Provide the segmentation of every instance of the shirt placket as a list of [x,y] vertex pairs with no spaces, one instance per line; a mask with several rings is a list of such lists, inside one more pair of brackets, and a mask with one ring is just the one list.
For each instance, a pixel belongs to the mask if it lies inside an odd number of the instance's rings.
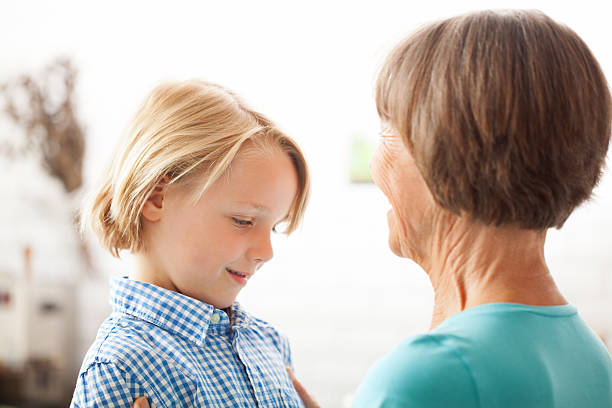
[[258,407],[262,408],[277,407],[281,408],[284,407],[279,395],[277,395],[271,390],[270,385],[266,380],[267,376],[262,367],[254,357],[252,351],[247,350],[245,344],[245,338],[246,334],[242,332],[240,327],[234,327],[234,348],[240,360],[245,367],[251,384]]
[[254,402],[260,407],[268,407],[271,405],[261,405],[260,398],[256,386],[252,380],[249,363],[244,359],[239,347],[236,347],[236,341],[239,336],[236,327],[231,327],[226,314],[217,311],[211,316],[210,323],[208,330],[208,335],[217,337],[224,344],[229,348],[236,358],[238,364],[240,364],[245,376],[242,384],[234,384],[234,386],[239,387],[243,394],[249,394],[248,402],[241,399],[237,402],[241,404],[235,408],[252,408]]

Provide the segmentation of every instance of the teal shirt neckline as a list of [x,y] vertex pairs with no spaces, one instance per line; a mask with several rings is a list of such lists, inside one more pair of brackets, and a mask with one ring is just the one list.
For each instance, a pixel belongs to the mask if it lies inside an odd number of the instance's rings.
[[426,334],[434,334],[438,329],[442,329],[456,320],[474,314],[502,312],[511,312],[516,311],[529,312],[551,317],[569,317],[577,314],[577,308],[570,303],[563,305],[532,305],[519,303],[503,302],[493,302],[474,306],[463,310],[446,318],[440,325]]
[[488,303],[464,310],[449,317],[428,333],[407,338],[392,352],[378,361],[370,370],[356,392],[353,404],[354,408],[446,407],[495,408],[539,408],[612,407],[612,361],[602,342],[582,319],[572,304],[546,306],[515,303]]

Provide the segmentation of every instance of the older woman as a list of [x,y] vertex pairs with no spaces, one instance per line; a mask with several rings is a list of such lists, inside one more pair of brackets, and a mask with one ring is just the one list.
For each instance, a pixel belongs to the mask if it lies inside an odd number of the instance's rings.
[[612,362],[604,345],[561,294],[551,276],[543,255],[547,228],[560,228],[574,209],[589,197],[601,174],[611,133],[611,98],[605,78],[590,50],[573,31],[536,11],[486,11],[443,20],[424,27],[399,45],[389,56],[378,78],[376,100],[383,127],[380,145],[371,162],[373,178],[393,206],[388,215],[391,249],[399,256],[412,259],[427,272],[435,292],[432,324],[428,334],[409,338],[372,368],[355,395],[354,407],[522,407],[603,407],[612,407]]

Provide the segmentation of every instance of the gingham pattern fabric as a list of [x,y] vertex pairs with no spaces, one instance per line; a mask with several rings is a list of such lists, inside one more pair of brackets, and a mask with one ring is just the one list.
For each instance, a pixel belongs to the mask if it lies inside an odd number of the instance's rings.
[[286,372],[285,366],[291,366],[289,343],[270,324],[246,314],[236,302],[230,309],[231,320],[225,312],[194,299],[153,285],[122,278],[112,278],[110,300],[113,311],[100,328],[96,339],[86,355],[78,377],[71,407],[129,407],[138,396],[147,396],[152,407],[304,407]]

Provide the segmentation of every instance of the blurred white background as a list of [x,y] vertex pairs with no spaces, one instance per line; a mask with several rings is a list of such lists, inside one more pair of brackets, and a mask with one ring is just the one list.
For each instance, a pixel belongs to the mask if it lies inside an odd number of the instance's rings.
[[[397,258],[387,249],[386,200],[373,184],[349,184],[348,164],[351,137],[358,136],[376,141],[379,125],[373,101],[373,83],[378,66],[392,46],[422,23],[464,12],[486,8],[537,8],[574,29],[589,46],[612,81],[612,29],[608,2],[508,1],[415,2],[401,1],[311,1],[307,2],[233,1],[124,1],[88,2],[76,1],[4,1],[0,6],[0,82],[9,81],[23,72],[36,72],[60,55],[70,57],[79,71],[77,87],[77,114],[86,129],[85,188],[96,180],[128,120],[148,91],[161,80],[199,78],[217,82],[238,92],[251,106],[272,118],[303,147],[312,171],[312,198],[303,226],[294,236],[275,238],[275,258],[253,278],[239,299],[254,314],[274,323],[291,339],[296,373],[324,407],[346,407],[353,391],[369,366],[406,336],[428,329],[433,296],[425,273],[411,262]],[[93,258],[100,278],[85,277],[71,225],[70,209],[80,198],[81,192],[67,198],[58,182],[46,175],[36,160],[9,161],[0,157],[5,172],[0,189],[0,274],[15,276],[23,272],[23,247],[31,245],[33,280],[76,284],[77,305],[74,327],[78,334],[70,364],[76,368],[108,311],[106,280],[112,274],[126,274],[130,267],[129,254],[119,261],[98,249],[92,237]],[[551,270],[565,294],[597,332],[612,345],[612,177],[608,171],[592,200],[576,211],[561,231],[550,231],[547,252]],[[20,131],[4,119],[0,119],[0,138],[11,138]],[[0,327],[0,337],[8,336],[13,327]]]

